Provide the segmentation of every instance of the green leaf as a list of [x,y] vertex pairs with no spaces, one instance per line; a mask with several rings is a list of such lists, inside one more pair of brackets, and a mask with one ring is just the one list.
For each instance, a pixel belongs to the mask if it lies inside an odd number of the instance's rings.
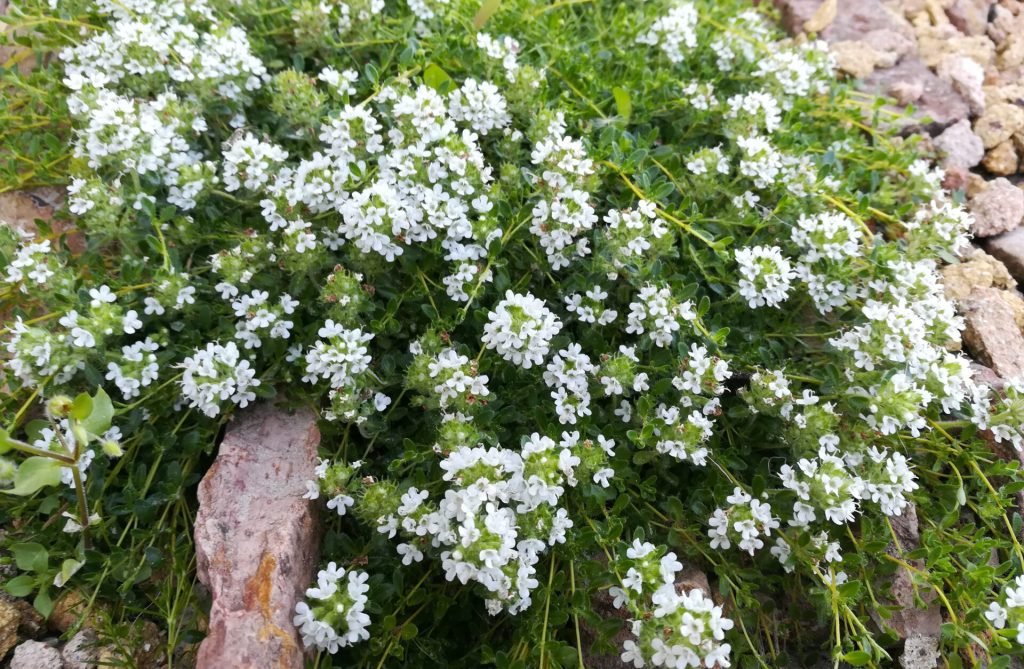
[[454,88],[454,83],[451,78],[442,68],[432,62],[425,70],[423,74],[424,83],[440,93],[445,93],[452,88]]
[[84,564],[84,562],[70,558],[63,561],[60,572],[54,577],[53,584],[58,587],[65,585],[70,579]]
[[22,574],[6,582],[4,586],[5,590],[11,595],[15,597],[23,597],[31,593],[34,588],[35,584],[33,577],[27,574]]
[[14,487],[3,491],[8,494],[19,496],[31,495],[43,487],[57,485],[60,481],[60,470],[62,465],[59,461],[46,457],[35,456],[25,459],[15,472]]
[[12,544],[9,549],[15,560],[17,567],[23,571],[29,571],[40,572],[46,570],[48,559],[48,554],[44,546],[38,543],[32,542],[21,542]]
[[612,91],[615,101],[618,115],[628,124],[632,113],[632,104],[630,94],[624,89],[620,87],[614,87]]
[[476,30],[480,30],[486,23],[500,8],[501,0],[484,0],[480,8],[473,19],[473,25]]
[[75,419],[80,421],[86,419],[92,411],[93,407],[93,403],[92,399],[88,394],[83,392],[74,399],[71,409],[71,416]]
[[91,433],[95,435],[101,435],[107,431],[110,427],[114,412],[113,406],[109,397],[102,388],[98,388],[95,394],[92,398],[92,407],[88,417],[82,420],[83,426]]
[[864,666],[871,662],[872,658],[872,655],[866,651],[862,650],[854,650],[843,655],[842,660],[853,666]]
[[49,617],[53,610],[53,602],[48,593],[44,588],[37,595],[33,603],[33,605],[40,614],[47,618]]

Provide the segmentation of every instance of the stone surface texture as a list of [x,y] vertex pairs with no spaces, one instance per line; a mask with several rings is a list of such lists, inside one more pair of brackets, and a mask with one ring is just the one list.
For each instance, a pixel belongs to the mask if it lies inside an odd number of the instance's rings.
[[989,237],[1012,230],[1020,225],[1024,217],[1024,191],[1005,178],[997,178],[989,183],[987,188],[969,200],[968,207],[975,219],[972,231],[976,237]]
[[308,409],[291,413],[275,405],[262,404],[240,413],[227,431],[216,460],[200,484],[198,494],[200,504],[195,527],[199,579],[211,589],[212,601],[208,635],[199,648],[197,666],[201,669],[243,666],[253,669],[303,667],[303,646],[291,621],[295,605],[310,582],[316,565],[319,535],[313,503],[303,498],[305,481],[313,477],[319,436],[316,415]]
[[1016,321],[1014,310],[1002,296],[1003,291],[996,288],[979,288],[960,302],[960,309],[966,320],[966,328],[963,334],[964,346],[979,362],[992,369],[1003,379],[1011,378],[1024,374],[1024,337]]
[[14,653],[9,665],[9,669],[62,669],[63,664],[60,652],[56,648],[41,642],[30,640],[22,643],[15,648]]

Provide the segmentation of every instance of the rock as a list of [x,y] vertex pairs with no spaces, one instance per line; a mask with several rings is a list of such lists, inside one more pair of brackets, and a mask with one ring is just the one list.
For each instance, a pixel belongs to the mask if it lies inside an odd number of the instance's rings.
[[40,219],[46,221],[51,220],[56,210],[63,206],[63,193],[58,188],[39,188],[37,189],[0,193],[0,220],[17,229],[34,235],[37,231],[35,220]]
[[1002,290],[998,295],[1010,309],[1017,327],[1024,332],[1024,298],[1016,291]]
[[966,118],[952,125],[945,130],[933,140],[934,147],[943,158],[942,164],[947,170],[951,167],[970,168],[979,164],[985,155],[983,141],[972,131],[970,123]]
[[944,290],[947,297],[952,300],[959,300],[968,297],[975,289],[994,287],[1005,289],[1016,288],[1016,283],[1003,263],[979,249],[973,249],[967,259],[959,264],[947,265],[941,269]]
[[966,194],[969,199],[976,197],[989,188],[989,182],[977,174],[969,173]]
[[963,335],[963,341],[966,349],[982,364],[991,368],[1002,378],[1013,378],[1024,373],[1024,337],[1016,323],[1013,311],[996,288],[979,288],[960,302],[960,310],[965,317],[966,325]]
[[965,191],[969,182],[970,173],[965,168],[956,166],[946,167],[942,183],[941,181],[942,188],[948,191]]
[[839,42],[831,46],[830,50],[835,57],[837,69],[857,79],[861,79],[871,74],[877,66],[883,65],[884,55],[866,43],[858,40]]
[[1011,103],[1019,106],[1024,105],[1024,84],[1005,84],[1001,85],[990,85],[983,88],[985,94],[987,107],[1002,103]]
[[54,602],[54,607],[48,619],[49,624],[51,628],[61,633],[65,632],[78,623],[80,618],[84,615],[88,606],[88,602],[77,590],[67,590]]
[[0,600],[0,660],[17,644],[18,636],[17,632],[21,622],[21,614],[17,607],[13,604],[4,600]]
[[1002,262],[1010,274],[1018,281],[1024,283],[1024,227],[1019,227],[1013,230],[985,240],[985,250],[993,257]]
[[993,174],[1001,176],[1008,176],[1016,173],[1018,169],[1019,163],[1018,153],[1012,140],[1007,140],[988,151],[983,161],[984,167]]
[[8,669],[62,669],[62,661],[60,651],[44,643],[29,640],[19,645],[15,650]]
[[[933,640],[936,648],[941,634],[942,616],[934,592],[926,588],[917,589],[910,571],[902,566],[897,568],[890,584],[888,598],[898,607],[884,624],[892,629],[909,644],[927,646],[929,638]],[[886,552],[895,557],[905,560],[914,567],[923,568],[923,560],[908,560],[904,555],[918,548],[920,544],[918,522],[915,507],[911,504],[903,510],[903,514],[889,518],[896,539],[886,548]],[[925,609],[918,608],[915,602],[915,593],[919,594],[925,605]]]
[[914,32],[912,26],[898,13],[892,10],[879,0],[839,0],[839,10],[835,18],[821,33],[821,37],[830,43],[847,40],[865,39],[865,36],[878,31],[889,31],[901,34],[913,43]]
[[1009,9],[998,3],[993,9],[991,14],[992,18],[987,28],[987,33],[997,46],[1000,48],[1010,35],[1015,34],[1024,30],[1024,17],[1015,14]]
[[994,371],[989,368],[972,361],[970,364],[972,380],[977,384],[987,386],[1000,393],[1005,387],[1005,381],[998,376]]
[[794,35],[803,31],[803,26],[815,13],[820,5],[823,4],[823,0],[774,0],[774,4],[780,11],[782,25],[789,34]]
[[217,458],[199,486],[195,536],[198,578],[210,588],[212,599],[208,633],[200,647],[197,664],[200,669],[242,665],[253,669],[303,667],[303,648],[292,620],[295,605],[313,578],[319,538],[314,504],[302,498],[307,480],[313,477],[319,434],[314,413],[307,409],[291,414],[271,404],[261,404],[239,414],[222,441]]
[[904,58],[894,67],[882,70],[877,70],[858,84],[860,89],[882,95],[893,95],[894,87],[909,85],[922,91],[915,102],[915,110],[911,126],[918,127],[925,124],[924,118],[930,119],[929,125],[938,131],[960,120],[967,118],[969,111],[968,105],[946,80],[941,79],[919,60],[915,58]]
[[952,24],[961,32],[967,35],[984,35],[988,26],[988,19],[994,0],[956,0],[945,12]]
[[950,55],[961,55],[972,59],[984,68],[994,61],[995,53],[995,45],[986,35],[964,36],[951,25],[943,26],[916,26],[919,58],[929,67],[937,67],[944,58]]
[[897,100],[898,103],[905,106],[915,102],[924,94],[924,82],[920,80],[895,82],[890,86],[888,93]]
[[996,59],[996,63],[999,69],[1003,70],[1015,67],[1024,64],[1024,33],[1016,32],[1008,35],[1006,40]]
[[934,669],[938,666],[941,656],[939,652],[939,637],[915,635],[910,637],[905,641],[903,651],[899,659],[901,669]]
[[1005,178],[999,178],[988,182],[987,188],[968,201],[968,207],[975,219],[972,229],[976,237],[989,237],[1012,229],[1018,226],[1024,218],[1024,191],[1014,185]]
[[975,121],[974,128],[975,133],[981,138],[986,149],[993,148],[997,145],[1011,138],[1015,132],[1024,128],[1024,109],[1013,104],[1007,103],[1001,103],[989,107],[981,117]]
[[943,59],[939,64],[937,71],[940,77],[949,81],[953,88],[967,101],[972,114],[977,115],[983,114],[985,110],[985,95],[983,89],[983,85],[985,77],[984,69],[979,64],[967,57],[958,55],[951,55]]
[[97,665],[99,654],[98,641],[95,633],[92,629],[85,628],[76,633],[64,646],[60,651],[64,669],[94,669]]

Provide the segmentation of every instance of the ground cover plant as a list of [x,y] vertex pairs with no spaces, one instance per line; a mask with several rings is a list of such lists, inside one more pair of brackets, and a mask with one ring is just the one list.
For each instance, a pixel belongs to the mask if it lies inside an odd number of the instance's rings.
[[[975,383],[958,346],[962,325],[935,271],[965,242],[970,218],[915,148],[882,128],[876,105],[833,80],[825,46],[782,42],[767,10],[736,2],[357,0],[346,2],[63,1],[18,3],[7,18],[39,64],[32,72],[5,71],[3,188],[64,184],[79,244],[46,228],[30,239],[0,227],[5,394],[0,415],[3,547],[19,573],[4,588],[48,613],[61,589],[82,592],[106,639],[118,644],[145,618],[166,629],[168,658],[187,665],[180,648],[201,637],[190,532],[194,489],[232,412],[266,398],[323,411],[322,461],[310,475],[307,496],[327,506],[322,569],[294,614],[314,666],[579,667],[593,655],[619,656],[634,667],[805,667],[821,660],[891,667],[902,640],[891,627],[893,575],[909,572],[919,605],[938,601],[944,618],[940,648],[945,666],[1006,666],[1024,642],[1024,566],[1015,496],[1024,482],[991,446],[1024,446],[1024,382],[1011,381],[1003,395]],[[921,545],[903,550],[892,524],[916,513]],[[707,572],[713,592],[674,586],[684,566]]]

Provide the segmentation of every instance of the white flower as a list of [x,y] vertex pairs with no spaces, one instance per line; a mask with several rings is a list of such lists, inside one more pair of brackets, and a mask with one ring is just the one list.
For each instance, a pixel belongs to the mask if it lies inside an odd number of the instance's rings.
[[524,295],[516,294],[509,290],[502,301],[488,315],[488,322],[484,327],[484,333],[481,340],[487,348],[495,350],[506,360],[528,369],[536,364],[541,364],[548,353],[550,340],[560,331],[562,325],[560,321],[545,305],[543,301],[528,293]]

